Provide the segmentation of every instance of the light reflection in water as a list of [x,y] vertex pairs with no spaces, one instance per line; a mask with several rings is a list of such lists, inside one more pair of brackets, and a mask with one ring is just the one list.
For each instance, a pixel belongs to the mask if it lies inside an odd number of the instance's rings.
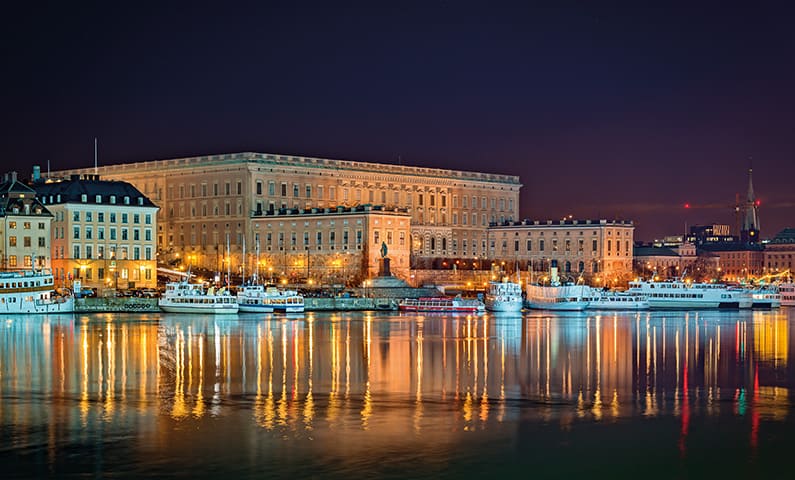
[[[513,318],[494,316],[392,316],[380,314],[309,314],[295,318],[229,319],[172,315],[128,318],[115,316],[6,318],[0,343],[0,415],[4,423],[46,429],[49,446],[64,432],[83,438],[100,423],[131,425],[154,446],[169,443],[165,425],[229,417],[242,410],[255,430],[301,437],[327,438],[329,432],[372,432],[414,438],[487,430],[521,417],[574,429],[577,422],[612,422],[622,418],[676,417],[678,424],[678,451],[686,457],[693,416],[749,416],[748,442],[756,449],[763,421],[786,421],[789,413],[791,314],[785,311],[679,313],[675,312],[534,314]],[[17,401],[21,392],[35,392],[47,400],[34,404]],[[14,433],[14,442],[26,443],[25,433]]]

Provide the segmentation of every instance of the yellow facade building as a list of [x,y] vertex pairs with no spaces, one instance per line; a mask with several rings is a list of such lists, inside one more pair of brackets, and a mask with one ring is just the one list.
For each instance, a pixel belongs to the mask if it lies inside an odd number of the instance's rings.
[[83,287],[104,289],[155,288],[157,283],[157,254],[155,233],[157,229],[157,207],[131,184],[125,182],[100,180],[98,175],[73,175],[65,180],[34,183],[37,196],[54,216],[51,230],[52,264],[56,285],[70,286],[79,279]]
[[[244,239],[249,248],[254,244],[256,231],[254,225],[263,216],[292,210],[350,208],[366,205],[381,205],[385,210],[404,210],[411,216],[410,242],[406,239],[414,259],[459,258],[478,258],[485,255],[489,224],[512,221],[518,217],[520,182],[517,176],[262,153],[237,153],[102,166],[97,170],[104,178],[130,182],[159,206],[157,241],[163,260],[168,261],[187,255],[194,255],[202,268],[217,270],[226,250],[226,237],[230,239],[231,262],[241,265]],[[93,173],[92,168],[55,172],[60,175]]]
[[50,233],[52,218],[52,214],[36,197],[35,191],[25,184],[18,181],[16,171],[6,174],[0,187],[0,270],[29,270],[33,268],[51,268],[50,243]]

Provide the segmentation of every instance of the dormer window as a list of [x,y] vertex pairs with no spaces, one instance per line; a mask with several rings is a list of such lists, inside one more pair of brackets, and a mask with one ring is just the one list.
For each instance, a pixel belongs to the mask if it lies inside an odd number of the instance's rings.
[[81,201],[82,203],[86,203],[87,201],[87,194],[81,194]]
[[138,197],[138,205],[141,206],[144,204],[143,199],[143,197]]
[[95,202],[98,204],[102,203],[102,196],[100,195],[96,195],[95,198]]
[[115,204],[116,202],[116,197],[115,195],[111,195],[110,198],[110,202],[111,204]]
[[125,205],[129,205],[130,203],[130,197],[128,196],[124,196],[124,203]]
[[57,202],[60,203],[61,201],[61,195],[59,194],[57,194]]

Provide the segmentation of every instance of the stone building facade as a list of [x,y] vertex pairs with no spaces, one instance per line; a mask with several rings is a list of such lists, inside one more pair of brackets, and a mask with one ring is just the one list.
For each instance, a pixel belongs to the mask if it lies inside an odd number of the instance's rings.
[[5,175],[0,186],[0,270],[29,270],[33,268],[51,268],[50,232],[53,215],[37,198],[34,190],[18,180],[16,171]]
[[[254,244],[254,218],[294,210],[360,207],[364,205],[382,205],[385,210],[404,209],[411,217],[411,255],[417,259],[452,258],[478,258],[487,256],[488,225],[514,221],[518,216],[520,183],[518,176],[385,164],[259,153],[236,153],[103,166],[97,170],[104,178],[130,182],[159,206],[157,240],[163,259],[199,252],[203,268],[216,269],[219,247],[223,253],[228,235],[232,254],[241,255],[244,235],[249,246]],[[55,172],[57,176],[93,173],[92,168]]]
[[[257,274],[268,281],[285,280],[290,283],[331,284],[343,284],[360,285],[364,280],[379,275],[382,247],[386,245],[386,254],[390,261],[392,274],[402,278],[409,278],[411,216],[404,210],[387,210],[377,206],[364,205],[357,207],[316,208],[289,210],[285,212],[265,213],[251,217],[254,243],[246,249],[245,262],[247,275]],[[240,260],[233,256],[232,262]]]
[[157,286],[157,254],[155,233],[157,229],[157,207],[145,196],[132,185],[126,182],[101,180],[98,175],[73,175],[66,180],[33,183],[37,196],[53,215],[51,234],[53,272],[57,286],[72,286],[75,280],[80,280],[83,287],[102,289],[153,288]]
[[492,226],[489,232],[488,245],[488,259],[499,259],[504,262],[515,262],[521,270],[532,271],[536,276],[548,274],[550,265],[555,261],[562,277],[583,278],[586,282],[594,284],[612,284],[632,274],[632,267],[634,236],[634,226],[631,221],[613,220],[557,220],[513,222]]

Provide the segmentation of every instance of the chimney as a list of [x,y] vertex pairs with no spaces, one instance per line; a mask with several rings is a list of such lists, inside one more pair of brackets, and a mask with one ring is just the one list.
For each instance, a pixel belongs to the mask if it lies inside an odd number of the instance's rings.
[[12,171],[11,174],[11,180],[12,182],[16,182],[17,180],[17,173],[16,171]]

